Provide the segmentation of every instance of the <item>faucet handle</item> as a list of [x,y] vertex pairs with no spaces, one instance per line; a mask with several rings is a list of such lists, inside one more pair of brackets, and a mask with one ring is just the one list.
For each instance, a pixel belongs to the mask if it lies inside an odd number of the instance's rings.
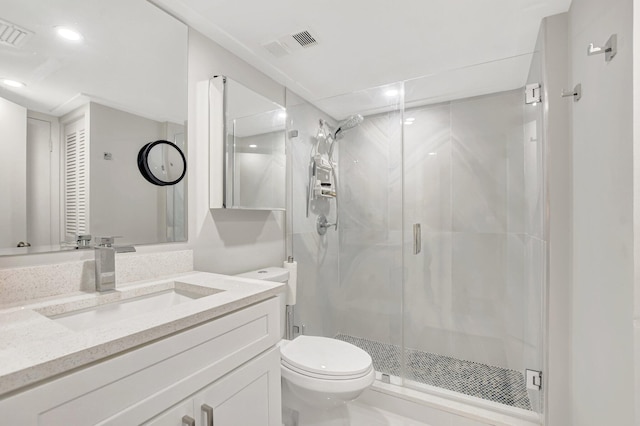
[[103,247],[112,248],[119,253],[136,252],[135,247],[131,245],[127,246],[113,246],[115,238],[123,238],[119,236],[114,236],[112,237],[96,237],[96,247]]
[[96,237],[96,244],[97,246],[106,247],[110,247],[113,245],[115,238],[121,238],[119,237],[113,236],[109,236],[107,237]]
[[90,248],[91,241],[92,237],[90,234],[78,234],[80,235],[76,235],[76,248]]

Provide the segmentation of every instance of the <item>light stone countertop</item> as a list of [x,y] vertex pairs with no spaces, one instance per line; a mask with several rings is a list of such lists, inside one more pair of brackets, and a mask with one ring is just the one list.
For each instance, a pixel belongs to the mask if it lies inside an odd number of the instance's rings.
[[[118,286],[116,291],[102,294],[78,292],[64,296],[45,298],[18,306],[0,306],[0,397],[24,387],[137,347],[144,344],[267,299],[284,291],[284,284],[202,272],[190,272]],[[174,286],[205,295],[180,304],[80,331],[75,331],[54,321],[44,315],[55,315],[144,295],[163,290],[171,290]]]

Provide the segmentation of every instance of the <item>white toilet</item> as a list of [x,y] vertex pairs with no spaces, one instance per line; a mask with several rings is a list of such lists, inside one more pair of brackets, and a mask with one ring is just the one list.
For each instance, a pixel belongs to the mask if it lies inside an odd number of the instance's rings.
[[[349,425],[345,403],[356,398],[375,381],[375,373],[370,355],[361,349],[349,343],[330,338],[301,335],[291,341],[281,340],[281,362],[283,419],[286,425],[316,425],[320,426]],[[272,267],[239,275],[248,278],[280,282],[286,282],[289,275],[287,269]],[[281,332],[284,337],[285,296],[281,300],[282,315]]]

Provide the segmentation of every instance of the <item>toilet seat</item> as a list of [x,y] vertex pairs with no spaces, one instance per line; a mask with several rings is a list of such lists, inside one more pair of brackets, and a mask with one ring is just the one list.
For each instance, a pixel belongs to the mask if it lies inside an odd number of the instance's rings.
[[281,359],[281,367],[288,370],[304,376],[317,379],[330,380],[346,380],[357,379],[368,375],[371,370],[373,370],[373,367],[371,367],[366,371],[364,373],[358,374],[339,376],[332,376],[319,374],[307,371],[296,367]]
[[372,368],[372,360],[369,354],[356,346],[339,340],[323,337],[302,335],[290,342],[285,346],[281,347],[281,362],[283,367],[308,377],[327,380],[349,380],[361,378],[370,375]]

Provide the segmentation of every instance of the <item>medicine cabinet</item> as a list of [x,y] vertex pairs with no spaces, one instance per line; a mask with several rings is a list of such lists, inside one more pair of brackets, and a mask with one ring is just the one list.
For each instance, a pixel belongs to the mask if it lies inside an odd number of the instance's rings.
[[286,108],[268,99],[226,76],[216,76],[208,82],[209,137],[210,145],[210,209],[224,208],[258,210],[285,210],[285,189],[286,169],[285,134]]

